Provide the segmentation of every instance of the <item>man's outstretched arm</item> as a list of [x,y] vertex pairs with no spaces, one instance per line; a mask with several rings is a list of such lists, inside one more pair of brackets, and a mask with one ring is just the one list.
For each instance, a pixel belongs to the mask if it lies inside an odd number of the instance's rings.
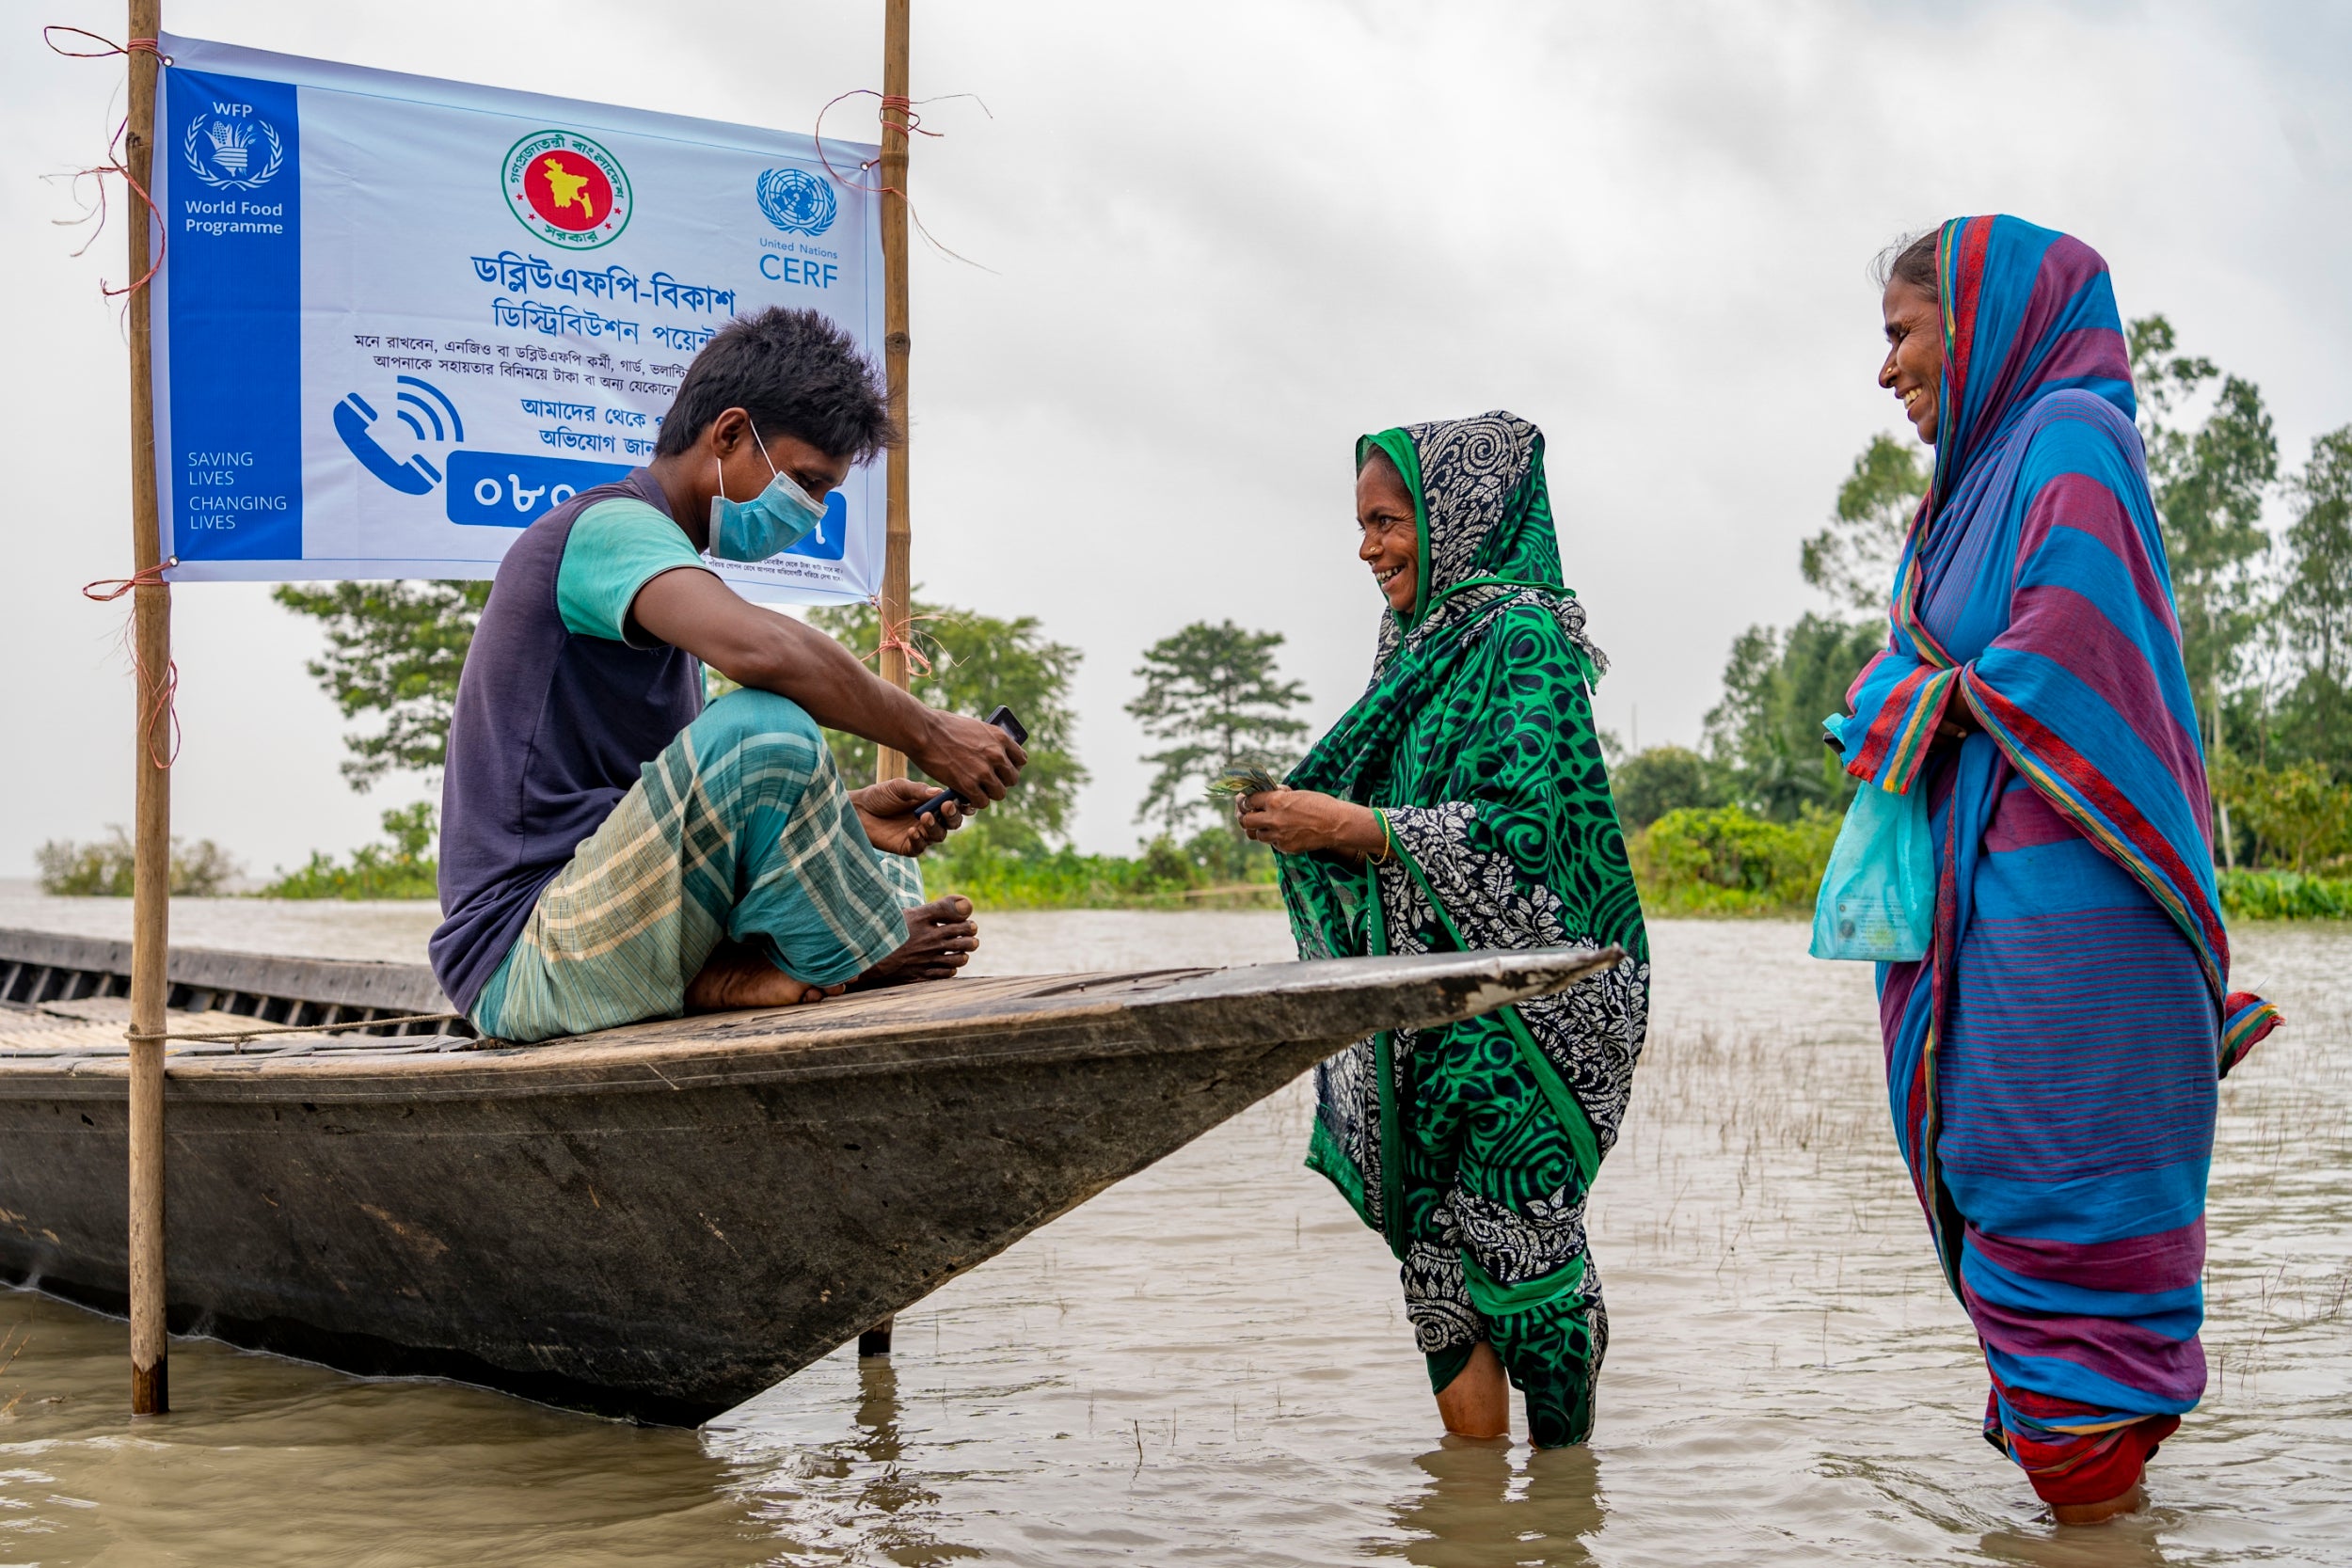
[[755,607],[707,570],[680,567],[651,578],[636,594],[629,615],[647,635],[693,655],[738,684],[790,698],[820,723],[906,752],[930,776],[974,800],[1000,800],[1018,779],[1026,753],[1008,735],[977,720],[933,710],[877,676],[834,640],[806,624]]

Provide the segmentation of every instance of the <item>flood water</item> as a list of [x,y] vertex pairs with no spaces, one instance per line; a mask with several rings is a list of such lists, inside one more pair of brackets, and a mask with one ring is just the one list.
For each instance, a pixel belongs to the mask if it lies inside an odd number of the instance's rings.
[[[696,1433],[626,1428],[444,1384],[365,1381],[195,1340],[174,1343],[170,1418],[131,1422],[122,1326],[19,1291],[0,1296],[0,1564],[1199,1564],[2195,1563],[2352,1562],[2352,929],[2256,926],[2240,930],[2238,982],[2279,1000],[2291,1022],[2225,1085],[2210,1218],[2208,1399],[2151,1467],[2152,1510],[2106,1529],[2059,1532],[1977,1432],[1985,1384],[1967,1323],[1945,1291],[1888,1130],[1867,970],[1809,961],[1795,925],[1661,923],[1654,1028],[1624,1137],[1597,1181],[1591,1226],[1613,1315],[1597,1434],[1588,1451],[1442,1445],[1385,1248],[1300,1162],[1310,1102],[1298,1083],[902,1313],[889,1360],[837,1354]],[[997,915],[983,930],[992,973],[1251,961],[1289,956],[1277,913]],[[417,906],[291,906],[223,901],[175,907],[178,941],[359,957],[415,958],[434,916]],[[121,935],[123,903],[42,899],[0,886],[0,923]]]

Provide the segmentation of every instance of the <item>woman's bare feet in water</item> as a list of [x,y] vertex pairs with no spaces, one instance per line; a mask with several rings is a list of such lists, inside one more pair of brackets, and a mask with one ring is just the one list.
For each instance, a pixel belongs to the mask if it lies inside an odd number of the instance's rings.
[[2055,1521],[2061,1525],[2076,1526],[2099,1524],[2134,1513],[2146,1506],[2148,1500],[2143,1483],[2137,1480],[2124,1493],[2101,1502],[2050,1505]]
[[954,978],[977,947],[977,926],[971,918],[973,905],[961,895],[949,895],[904,911],[910,935],[908,942],[851,982],[850,990],[865,990],[913,982]]
[[685,995],[685,1009],[689,1014],[783,1006],[818,1001],[840,992],[841,986],[818,987],[778,971],[759,950],[742,944],[723,942],[690,983]]

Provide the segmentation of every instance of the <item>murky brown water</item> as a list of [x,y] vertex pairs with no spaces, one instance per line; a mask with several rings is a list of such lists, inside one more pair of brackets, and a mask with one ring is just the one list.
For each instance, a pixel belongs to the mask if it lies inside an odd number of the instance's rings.
[[[2352,1562],[2352,930],[2259,927],[2239,933],[2241,979],[2282,1002],[2293,1022],[2226,1085],[2211,1218],[2209,1399],[2151,1471],[2157,1507],[2113,1528],[2060,1534],[1975,1432],[1984,1386],[1966,1323],[1942,1288],[1886,1123],[1867,970],[1807,961],[1795,926],[1674,924],[1657,928],[1659,1016],[1625,1138],[1598,1182],[1592,1227],[1612,1295],[1613,1341],[1590,1451],[1442,1448],[1384,1248],[1299,1162],[1309,1104],[1299,1084],[1013,1248],[903,1316],[888,1363],[836,1354],[695,1434],[628,1429],[439,1384],[370,1383],[196,1341],[174,1346],[173,1417],[129,1422],[121,1326],[24,1294],[1,1294],[0,1415],[0,1564],[877,1563],[1543,1564],[1963,1562],[2082,1564]],[[985,956],[997,973],[1286,957],[1276,914],[997,916]],[[390,905],[310,911],[226,902],[179,911],[182,941],[387,958],[414,956],[431,912]],[[0,894],[0,922],[119,934],[126,908]]]

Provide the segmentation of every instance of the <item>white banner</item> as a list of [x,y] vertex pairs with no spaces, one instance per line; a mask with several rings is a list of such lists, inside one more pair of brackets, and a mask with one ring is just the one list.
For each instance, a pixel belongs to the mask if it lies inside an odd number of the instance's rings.
[[[830,176],[811,137],[313,61],[169,37],[158,87],[155,182],[165,249],[153,310],[158,479],[171,580],[487,578],[521,528],[573,494],[647,463],[680,378],[698,348],[732,316],[773,305],[818,309],[868,348],[882,337],[878,199]],[[771,562],[712,564],[751,597],[835,603],[875,592],[883,557],[883,475],[880,461],[852,473],[816,533]],[[827,141],[832,168],[850,174],[875,149]]]

